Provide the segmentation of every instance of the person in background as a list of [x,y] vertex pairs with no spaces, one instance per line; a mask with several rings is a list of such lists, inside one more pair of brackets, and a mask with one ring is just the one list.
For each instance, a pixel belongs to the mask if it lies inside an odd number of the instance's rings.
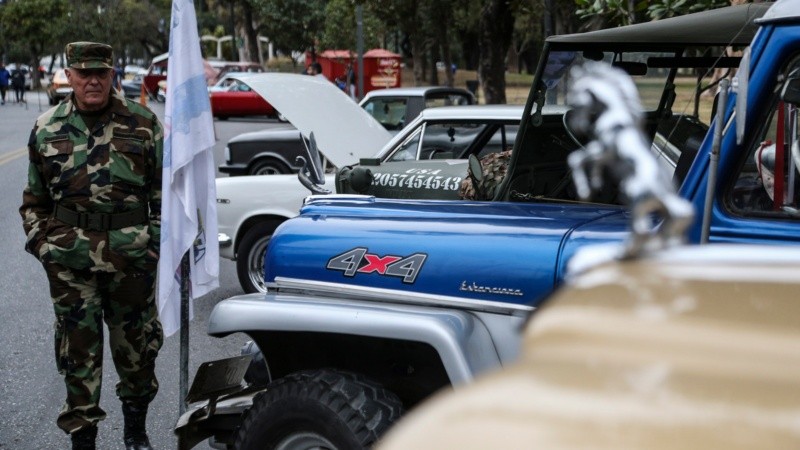
[[71,435],[73,450],[94,450],[99,422],[107,416],[100,404],[104,340],[104,321],[108,329],[111,354],[119,379],[115,391],[122,403],[125,449],[130,450],[152,450],[146,431],[146,410],[158,391],[155,363],[163,338],[154,292],[160,246],[161,186],[163,147],[163,129],[156,115],[144,106],[129,100],[113,88],[112,48],[104,43],[74,42],[66,45],[67,76],[74,92],[64,101],[44,113],[36,121],[28,143],[29,169],[20,209],[26,238],[25,249],[41,262],[48,280],[55,314],[54,339],[56,366],[66,385],[66,401],[56,421],[59,428]]
[[24,103],[25,101],[24,97],[25,89],[25,72],[21,64],[17,63],[15,67],[11,72],[10,76],[11,80],[11,85],[15,93],[15,98],[17,103]]
[[113,85],[114,89],[118,90],[118,91],[122,92],[122,81],[124,77],[124,71],[121,66],[121,59],[114,68],[114,76]]
[[5,66],[4,62],[0,62],[0,104],[5,105],[6,95],[9,85],[10,77],[10,73]]

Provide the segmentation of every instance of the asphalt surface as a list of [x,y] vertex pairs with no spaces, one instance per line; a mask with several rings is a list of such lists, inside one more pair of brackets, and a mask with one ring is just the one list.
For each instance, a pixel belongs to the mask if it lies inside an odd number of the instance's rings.
[[[23,249],[25,239],[18,210],[27,174],[27,154],[25,148],[35,118],[49,108],[46,95],[28,92],[25,105],[8,102],[0,107],[0,227],[0,314],[0,340],[3,350],[0,359],[0,449],[23,450],[64,449],[70,446],[69,437],[56,427],[55,421],[65,396],[65,386],[54,364],[52,304],[43,269],[37,261]],[[220,288],[194,302],[194,319],[190,324],[189,365],[189,380],[193,379],[197,367],[203,362],[235,355],[246,340],[246,335],[236,334],[222,339],[206,336],[207,320],[214,305],[226,298],[243,293],[236,278],[234,262],[222,259],[220,263]],[[157,374],[161,387],[148,416],[148,428],[151,441],[155,449],[173,449],[178,446],[172,430],[179,412],[180,340],[177,333],[167,338],[157,361]],[[113,391],[118,379],[106,344],[104,363],[104,379],[101,404],[109,417],[99,425],[98,448],[105,450],[125,449],[122,440],[122,417],[120,404]],[[218,144],[214,148],[216,164],[220,164],[226,141],[241,132],[260,130],[275,122],[262,118],[232,119],[224,122],[214,121]],[[148,102],[163,121],[163,103]],[[195,448],[209,449],[204,442]]]

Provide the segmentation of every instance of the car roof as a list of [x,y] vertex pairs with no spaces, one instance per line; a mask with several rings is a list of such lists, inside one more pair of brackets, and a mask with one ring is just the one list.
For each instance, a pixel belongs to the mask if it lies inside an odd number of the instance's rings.
[[419,86],[415,87],[405,87],[381,89],[371,91],[367,93],[365,99],[382,96],[415,96],[422,97],[429,94],[436,93],[446,93],[469,94],[468,90],[462,88],[442,86]]
[[235,77],[252,74],[251,73],[253,72],[243,72],[239,71],[233,72],[234,71],[230,72],[226,72],[220,79]]
[[756,33],[758,26],[755,21],[766,13],[772,3],[760,3],[732,6],[649,22],[583,33],[547,37],[547,42],[563,44],[644,44],[669,46],[676,45],[749,45]]
[[[455,119],[455,120],[478,119],[520,120],[524,110],[524,105],[506,105],[508,104],[496,105],[475,105],[447,106],[424,109],[420,114],[421,119],[426,121]],[[562,113],[568,109],[566,106],[546,105],[543,111],[544,114],[554,114],[558,112]]]

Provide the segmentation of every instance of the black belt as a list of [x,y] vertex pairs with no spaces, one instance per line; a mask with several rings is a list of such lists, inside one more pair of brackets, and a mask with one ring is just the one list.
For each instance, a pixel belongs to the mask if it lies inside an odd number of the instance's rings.
[[63,206],[56,204],[53,217],[69,225],[87,230],[102,231],[121,229],[130,226],[142,224],[148,222],[148,208],[143,206],[133,210],[117,213],[100,213],[78,212]]

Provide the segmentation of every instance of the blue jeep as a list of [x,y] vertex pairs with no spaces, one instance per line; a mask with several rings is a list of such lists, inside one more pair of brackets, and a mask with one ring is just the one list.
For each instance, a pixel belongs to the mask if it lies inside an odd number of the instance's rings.
[[[547,38],[505,175],[499,185],[483,187],[492,195],[484,200],[399,200],[352,194],[309,197],[299,216],[283,223],[272,236],[265,266],[269,293],[232,297],[215,306],[208,332],[216,337],[244,331],[260,349],[249,366],[245,391],[228,395],[198,394],[191,399],[202,400],[181,418],[176,431],[187,448],[208,437],[218,444],[250,449],[280,443],[288,448],[368,448],[401,414],[437,390],[466,383],[481,373],[513,360],[518,352],[520,328],[532,310],[564,280],[568,260],[580,248],[590,244],[623,241],[629,235],[629,215],[616,188],[605,189],[589,203],[577,197],[567,156],[586,144],[570,126],[569,112],[561,116],[540,114],[546,104],[564,105],[571,67],[586,61],[605,61],[633,76],[643,103],[647,137],[665,134],[680,145],[653,142],[674,155],[672,176],[681,196],[693,203],[697,219],[689,234],[690,241],[782,243],[800,243],[800,171],[797,106],[800,102],[800,12],[790,0],[775,3],[747,4],[614,29]],[[713,98],[715,74],[727,77],[739,69],[728,99],[717,112],[702,106],[704,96]],[[485,182],[477,167],[470,178],[477,186]],[[696,123],[711,125],[707,133],[698,133]],[[433,170],[404,174],[435,177]],[[425,178],[415,185],[425,190]],[[227,387],[236,390],[238,378]]]

